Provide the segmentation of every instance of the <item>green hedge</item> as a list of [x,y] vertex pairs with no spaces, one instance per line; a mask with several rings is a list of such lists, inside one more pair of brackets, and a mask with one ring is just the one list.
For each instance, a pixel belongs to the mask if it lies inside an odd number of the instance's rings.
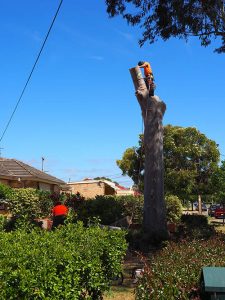
[[208,220],[207,216],[201,215],[182,215],[181,220],[182,222],[191,227],[197,227],[208,226]]
[[207,216],[201,215],[182,215],[181,219],[181,223],[179,227],[178,226],[178,231],[177,233],[179,237],[179,238],[192,239],[207,239],[215,235],[216,234],[214,225],[208,224],[208,220]]
[[[75,209],[77,213],[79,219],[86,223],[87,223],[89,218],[97,217],[101,219],[102,224],[109,225],[113,223],[126,216],[131,216],[135,223],[142,224],[142,219],[144,199],[143,196],[139,197],[129,196],[96,196],[95,198],[82,201]],[[179,222],[182,214],[182,207],[180,199],[177,196],[169,195],[165,199],[167,211],[167,220],[171,222]]]
[[151,258],[151,262],[145,264],[145,269],[144,276],[139,281],[139,283],[136,289],[136,299],[139,300],[169,300],[206,299],[204,298],[200,298],[200,289],[199,282],[201,271],[203,266],[218,266],[225,267],[225,263],[224,259],[225,255],[225,247],[224,238],[215,237],[209,240],[196,240],[177,243],[169,243],[168,246],[155,256]]
[[102,293],[109,288],[110,283],[110,279],[119,274],[121,270],[121,262],[126,251],[125,232],[120,230],[114,230],[102,229],[96,226],[84,228],[80,221],[77,225],[69,224],[60,228],[53,232],[49,232],[41,230],[34,230],[29,233],[19,230],[10,233],[0,232],[0,299],[24,299],[52,299],[56,300],[69,299],[101,299]]

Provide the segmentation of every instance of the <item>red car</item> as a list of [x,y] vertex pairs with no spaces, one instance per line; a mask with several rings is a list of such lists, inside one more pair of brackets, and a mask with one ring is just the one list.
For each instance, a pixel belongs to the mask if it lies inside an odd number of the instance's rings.
[[224,218],[225,216],[225,207],[219,207],[218,209],[217,207],[214,213],[214,217],[217,218]]

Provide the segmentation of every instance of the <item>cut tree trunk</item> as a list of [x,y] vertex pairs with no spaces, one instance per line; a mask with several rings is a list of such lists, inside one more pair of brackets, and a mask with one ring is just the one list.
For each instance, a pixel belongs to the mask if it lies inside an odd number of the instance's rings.
[[143,227],[149,238],[159,241],[164,240],[168,238],[168,234],[166,218],[166,211],[164,195],[164,178],[163,155],[163,128],[162,121],[166,106],[164,102],[157,96],[150,97],[140,69],[138,66],[129,70],[132,77],[136,92],[135,94],[141,108],[144,125],[144,149],[145,153],[144,184],[144,202],[143,223]]

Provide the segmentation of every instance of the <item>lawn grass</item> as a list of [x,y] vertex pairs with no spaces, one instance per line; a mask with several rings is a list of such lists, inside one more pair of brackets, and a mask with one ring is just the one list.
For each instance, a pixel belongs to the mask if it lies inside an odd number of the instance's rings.
[[216,231],[221,232],[224,234],[225,234],[225,226],[221,225],[223,226],[218,226],[216,227]]
[[225,234],[225,225],[223,225],[223,220],[221,219],[217,219],[210,217],[209,218],[208,216],[209,224],[214,226],[215,230],[218,232],[223,232],[221,233]]
[[103,298],[105,300],[135,300],[135,296],[134,292],[135,286],[134,282],[133,284],[134,278],[132,278],[132,271],[135,269],[144,267],[143,266],[143,264],[140,259],[137,255],[136,253],[131,253],[128,251],[123,264],[123,272],[124,280],[122,285],[120,285],[114,284],[109,292],[106,292]]
[[112,287],[110,291],[104,295],[104,300],[133,300],[135,299],[134,292],[134,288],[121,286],[116,286],[118,287]]

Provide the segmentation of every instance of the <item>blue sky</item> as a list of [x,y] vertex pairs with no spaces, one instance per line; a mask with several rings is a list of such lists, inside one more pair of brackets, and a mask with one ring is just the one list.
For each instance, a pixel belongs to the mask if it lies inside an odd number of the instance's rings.
[[[209,138],[215,140],[219,145],[221,154],[225,155],[225,119],[224,115],[225,105],[225,55],[212,53],[219,41],[206,48],[201,47],[197,38],[190,39],[187,43],[182,40],[174,39],[164,42],[160,40],[153,45],[147,44],[140,49],[138,43],[141,33],[140,29],[128,26],[125,21],[118,17],[112,19],[108,18],[104,1],[82,0],[71,1],[65,0],[31,80],[0,146],[3,157],[21,160],[41,170],[41,157],[45,157],[44,170],[66,182],[80,180],[86,177],[107,176],[126,186],[132,184],[128,177],[121,177],[121,172],[115,161],[121,158],[126,148],[137,145],[139,134],[142,130],[142,122],[140,109],[134,94],[134,90],[129,71],[140,60],[150,61],[155,77],[157,88],[155,93],[163,99],[167,106],[163,124],[196,127]],[[0,87],[0,135],[2,133],[19,97],[39,51],[59,2],[55,0],[24,0],[18,1],[2,0],[0,6],[0,34],[1,38],[0,63],[1,80]]]

